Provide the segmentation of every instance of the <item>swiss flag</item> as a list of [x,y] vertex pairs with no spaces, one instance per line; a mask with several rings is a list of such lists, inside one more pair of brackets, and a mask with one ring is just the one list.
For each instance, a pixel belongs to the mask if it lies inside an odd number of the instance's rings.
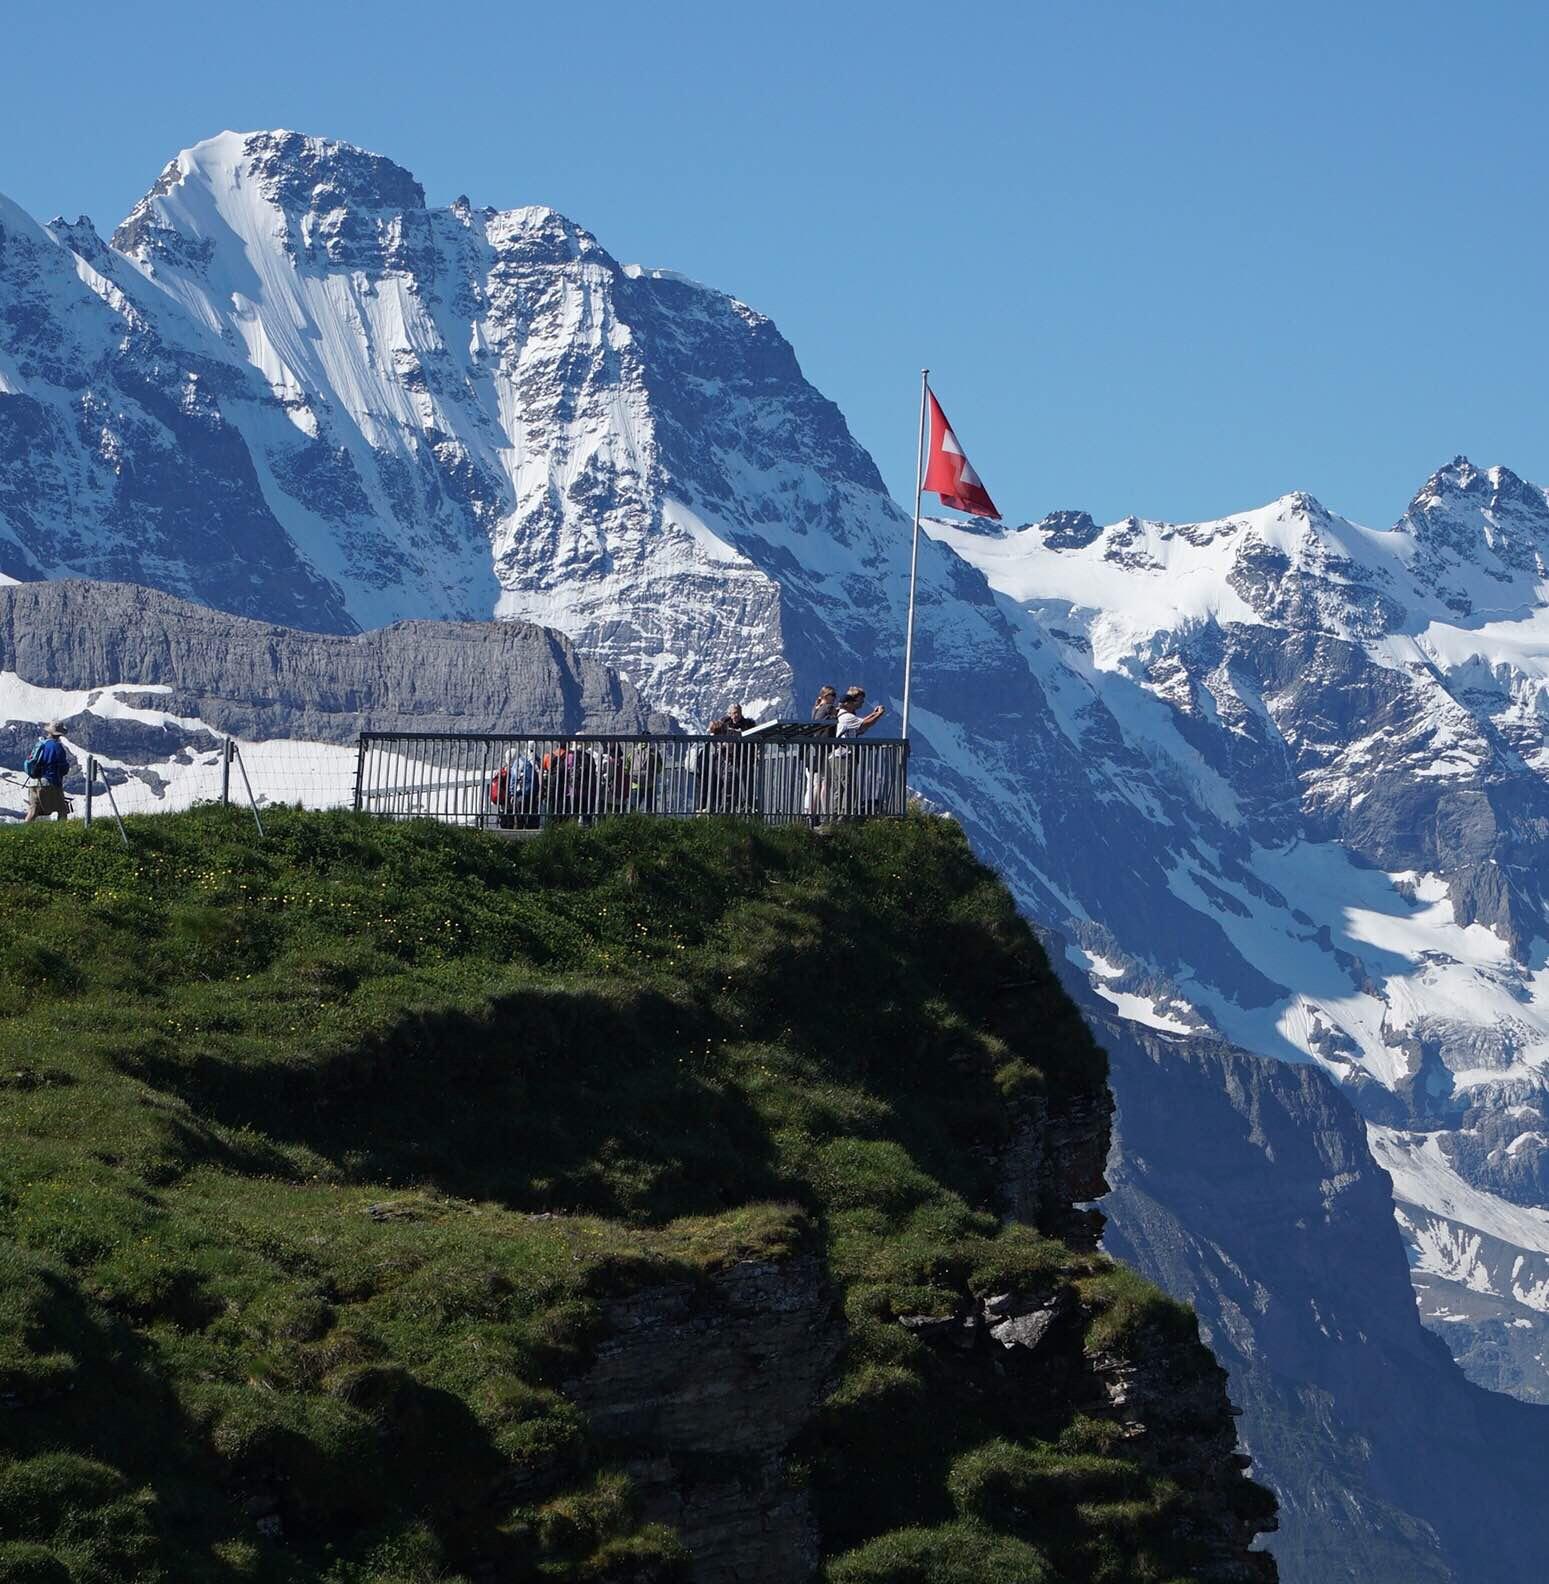
[[998,520],[1002,517],[978,475],[966,457],[933,392],[928,392],[931,426],[930,451],[922,489],[938,494],[943,505],[953,509]]

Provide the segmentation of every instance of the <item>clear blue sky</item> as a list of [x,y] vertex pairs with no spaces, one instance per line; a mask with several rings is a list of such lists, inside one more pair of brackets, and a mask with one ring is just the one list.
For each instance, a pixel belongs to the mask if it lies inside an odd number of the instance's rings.
[[149,10],[87,3],[7,7],[0,61],[0,189],[41,219],[86,212],[108,231],[179,148],[221,129],[287,126],[377,148],[417,173],[431,202],[549,203],[586,225],[620,260],[674,268],[738,294],[776,319],[814,383],[837,401],[901,498],[911,491],[917,372],[925,362],[967,450],[1010,519],[1061,507],[1183,518],[1220,514],[1300,487],[1373,526],[1390,524],[1424,476],[1460,451],[1549,484],[1549,7],[1524,3],[976,3],[550,3],[163,3]]

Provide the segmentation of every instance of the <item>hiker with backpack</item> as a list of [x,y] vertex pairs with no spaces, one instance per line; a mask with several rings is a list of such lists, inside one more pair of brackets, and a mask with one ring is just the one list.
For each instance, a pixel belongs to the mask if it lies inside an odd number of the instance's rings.
[[24,765],[25,774],[36,783],[28,790],[28,807],[22,823],[29,823],[40,816],[54,815],[60,820],[69,819],[71,810],[63,784],[72,767],[70,756],[62,742],[63,728],[56,722],[48,725]]

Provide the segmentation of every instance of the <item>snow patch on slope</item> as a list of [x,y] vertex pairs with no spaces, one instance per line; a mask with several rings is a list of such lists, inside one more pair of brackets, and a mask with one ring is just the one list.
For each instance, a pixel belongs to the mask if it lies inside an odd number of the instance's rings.
[[1368,1142],[1377,1161],[1393,1179],[1395,1199],[1520,1248],[1549,1256],[1549,1210],[1510,1204],[1495,1195],[1473,1188],[1456,1170],[1443,1153],[1439,1135],[1368,1125]]

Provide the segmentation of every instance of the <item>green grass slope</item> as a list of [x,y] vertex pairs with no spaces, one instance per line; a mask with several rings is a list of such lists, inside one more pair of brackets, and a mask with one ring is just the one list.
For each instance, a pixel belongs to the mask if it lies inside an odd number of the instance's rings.
[[948,1310],[969,1291],[1071,1287],[1108,1349],[1194,1334],[1192,1318],[1122,1271],[990,1215],[992,1155],[1032,1097],[1092,1091],[1105,1065],[1005,892],[944,820],[843,829],[831,839],[715,822],[620,821],[518,843],[426,826],[276,810],[263,842],[233,810],[134,820],[127,852],[111,830],[36,826],[0,840],[0,1581],[677,1579],[688,1565],[675,1535],[642,1519],[637,1493],[558,1386],[584,1367],[609,1296],[669,1278],[697,1281],[747,1256],[815,1250],[842,1295],[850,1340],[798,1466],[813,1492],[835,1584],[877,1580],[1169,1579],[1188,1576],[1191,1556],[1177,1491],[1127,1458],[1113,1428],[1046,1402],[1033,1419],[1007,1395],[966,1400],[897,1315]]

